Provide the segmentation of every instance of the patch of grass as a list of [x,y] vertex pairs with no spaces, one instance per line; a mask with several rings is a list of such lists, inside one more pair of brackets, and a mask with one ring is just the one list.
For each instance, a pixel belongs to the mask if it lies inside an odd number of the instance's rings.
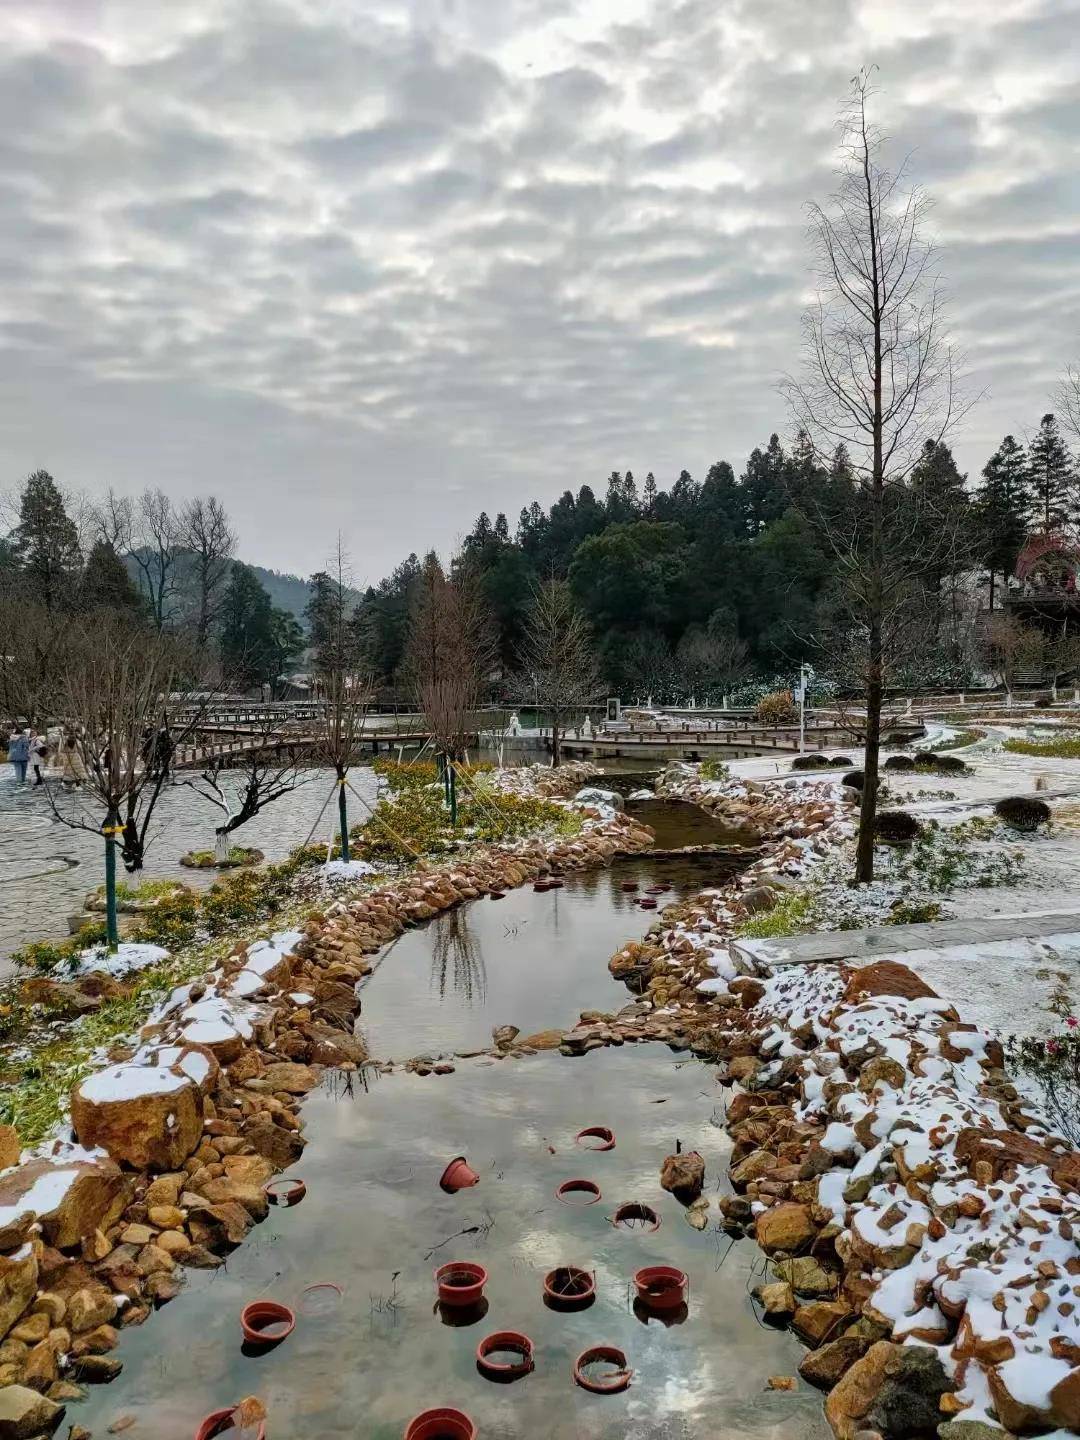
[[906,851],[899,852],[895,874],[919,890],[939,895],[966,888],[991,888],[1018,884],[1024,872],[1023,852],[998,849],[978,850],[977,843],[995,838],[996,822],[985,818],[978,817],[948,829],[931,823]]
[[[174,879],[161,878],[159,879],[147,878],[132,886],[124,881],[118,881],[116,887],[117,900],[127,902],[151,902],[171,894],[182,886],[182,882]],[[97,894],[103,897],[105,887],[98,887]]]
[[812,927],[815,918],[813,896],[807,891],[801,890],[784,894],[772,909],[753,916],[737,929],[736,935],[741,938],[767,939],[780,938],[804,932]]
[[1004,742],[1002,748],[1006,752],[1042,758],[1080,758],[1080,732],[1065,732],[1050,739],[1043,740],[1009,739]]
[[902,925],[933,922],[941,919],[942,907],[937,901],[901,901],[895,905],[885,923],[889,925]]

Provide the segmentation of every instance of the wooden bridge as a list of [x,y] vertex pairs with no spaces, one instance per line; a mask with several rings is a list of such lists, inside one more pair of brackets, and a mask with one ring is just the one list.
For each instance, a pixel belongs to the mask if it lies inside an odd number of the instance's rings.
[[[317,762],[321,736],[314,733],[291,730],[269,731],[238,726],[199,726],[194,743],[177,746],[171,764],[173,770],[195,770],[205,768],[209,763],[240,764],[255,754],[273,753],[286,758],[293,754],[298,761]],[[400,747],[411,749],[423,746],[432,738],[429,731],[420,729],[398,730],[363,731],[355,737],[353,750],[354,756],[369,754],[373,756],[383,750],[392,752]]]

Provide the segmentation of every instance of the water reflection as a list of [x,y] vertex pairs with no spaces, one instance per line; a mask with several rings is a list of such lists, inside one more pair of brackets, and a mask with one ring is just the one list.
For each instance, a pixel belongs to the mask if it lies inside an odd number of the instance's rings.
[[442,914],[432,923],[431,989],[442,999],[446,997],[448,981],[451,989],[465,1006],[484,1005],[487,997],[486,968],[480,947],[470,928],[468,907],[458,907]]

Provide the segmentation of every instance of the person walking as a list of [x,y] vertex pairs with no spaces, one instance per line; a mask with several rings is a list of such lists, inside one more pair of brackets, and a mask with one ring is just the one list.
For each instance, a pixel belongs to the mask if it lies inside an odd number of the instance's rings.
[[44,780],[43,771],[47,763],[48,748],[47,739],[44,735],[31,731],[29,743],[28,764],[34,787],[42,785]]
[[78,788],[86,778],[86,770],[75,734],[68,734],[62,739],[60,752],[62,785],[66,788]]
[[10,737],[8,747],[8,759],[14,770],[16,782],[20,784],[25,782],[28,762],[30,753],[30,731],[21,732],[15,729]]

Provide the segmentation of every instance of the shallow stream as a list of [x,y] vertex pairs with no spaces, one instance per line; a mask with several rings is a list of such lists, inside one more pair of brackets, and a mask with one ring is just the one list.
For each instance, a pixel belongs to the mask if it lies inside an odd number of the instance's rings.
[[[218,1272],[188,1272],[186,1289],[169,1307],[121,1337],[122,1376],[69,1409],[67,1418],[100,1436],[129,1415],[131,1440],[190,1440],[204,1415],[255,1394],[268,1409],[267,1440],[308,1436],[400,1440],[410,1416],[446,1404],[467,1411],[483,1439],[538,1436],[559,1440],[687,1440],[691,1437],[826,1437],[819,1396],[802,1384],[794,1393],[766,1389],[769,1375],[793,1375],[802,1351],[792,1337],[759,1324],[748,1293],[763,1264],[755,1244],[726,1238],[714,1203],[705,1232],[692,1229],[680,1204],[658,1187],[661,1162],[679,1143],[705,1157],[709,1199],[724,1189],[729,1145],[715,1071],[686,1054],[653,1044],[596,1051],[576,1060],[550,1052],[514,1059],[459,1060],[450,1076],[330,1077],[303,1107],[309,1145],[295,1171],[309,1186],[301,1205],[271,1213]],[[617,1009],[631,999],[605,969],[610,954],[654,920],[621,885],[670,884],[665,900],[724,880],[732,862],[636,859],[573,878],[560,891],[510,891],[503,901],[479,900],[406,935],[388,950],[364,988],[361,1026],[378,1058],[487,1047],[492,1026],[514,1022],[525,1032],[572,1024],[581,1008]],[[433,1269],[454,1259],[478,1261],[489,1271],[485,1310],[468,1325],[450,1325],[435,1303]],[[670,1327],[633,1307],[632,1274],[650,1263],[674,1265],[689,1274],[689,1308]],[[476,1371],[476,1344],[495,1330],[523,1331],[535,1344],[536,1370],[512,1384],[495,1384]],[[626,1393],[600,1397],[576,1387],[570,1373],[574,1357],[595,1342],[621,1346],[635,1375]],[[296,1329],[279,1347],[255,1357],[242,1350],[239,1311],[254,1299],[275,1299],[299,1311]],[[545,1307],[541,1285],[546,1271],[569,1263],[594,1273],[598,1295],[590,1308],[567,1316]],[[632,1199],[653,1205],[663,1223],[654,1233],[616,1229],[609,1221],[616,1205]],[[478,1186],[449,1196],[437,1184],[446,1162],[463,1153],[481,1177]],[[556,1186],[575,1176],[595,1180],[601,1202],[577,1209],[555,1199]],[[611,1127],[617,1146],[601,1154],[575,1146],[575,1133],[588,1124]],[[325,1281],[341,1287],[340,1303],[326,1293],[304,1301],[304,1287]]]

